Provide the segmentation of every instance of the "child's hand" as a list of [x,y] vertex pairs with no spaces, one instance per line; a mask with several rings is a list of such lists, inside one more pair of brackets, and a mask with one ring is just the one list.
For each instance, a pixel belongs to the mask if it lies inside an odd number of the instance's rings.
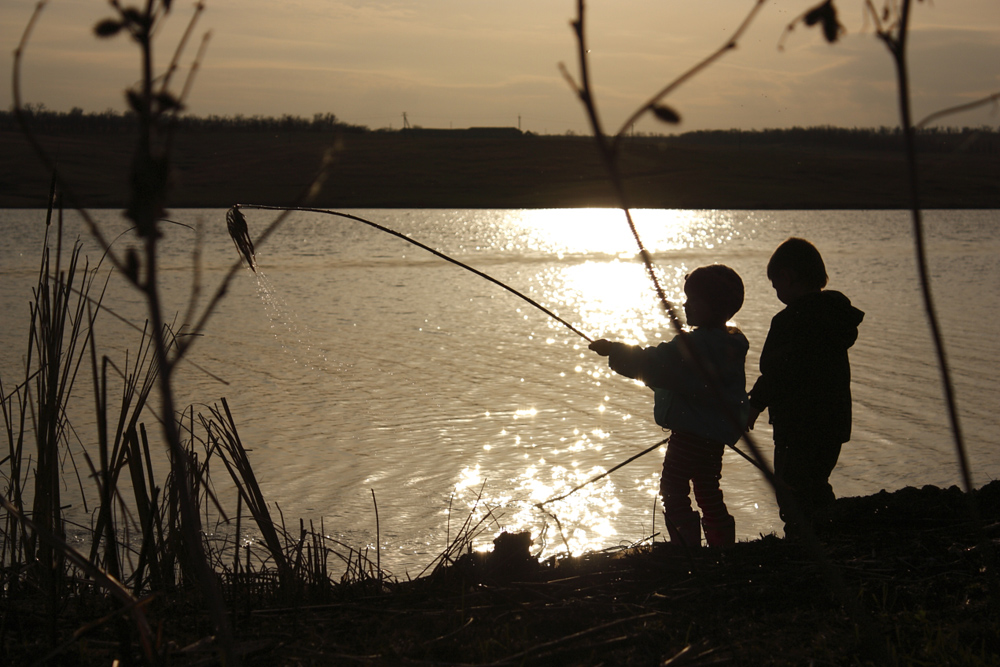
[[759,416],[761,411],[757,409],[750,405],[749,413],[745,430],[749,431],[754,429],[755,422]]
[[589,345],[589,349],[594,351],[601,356],[609,356],[612,348],[612,342],[605,339],[601,339],[594,341]]

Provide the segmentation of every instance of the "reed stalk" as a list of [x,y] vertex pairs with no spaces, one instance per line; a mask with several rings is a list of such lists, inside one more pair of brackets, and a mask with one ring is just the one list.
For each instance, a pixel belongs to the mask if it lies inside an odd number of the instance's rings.
[[262,535],[265,544],[283,581],[291,582],[292,570],[284,551],[278,532],[256,478],[227,402],[222,398],[222,411],[214,406],[209,410],[215,420],[210,420],[200,417],[212,449],[224,454],[221,458],[235,485],[242,503],[249,511]]
[[[154,79],[152,37],[171,9],[168,0],[151,0],[140,10],[111,4],[116,17],[97,25],[101,37],[125,31],[139,47],[143,78],[126,97],[139,118],[140,136],[132,166],[131,196],[126,213],[132,220],[142,250],[120,253],[88,213],[78,209],[107,261],[146,301],[148,317],[137,350],[120,364],[99,352],[93,331],[99,312],[113,312],[102,304],[103,291],[92,297],[97,271],[82,260],[78,245],[64,258],[61,207],[57,217],[59,234],[46,234],[30,325],[23,381],[13,388],[0,377],[0,395],[7,446],[2,466],[4,520],[0,527],[0,599],[7,601],[36,587],[46,592],[46,660],[56,660],[85,635],[114,624],[122,658],[129,658],[138,639],[146,664],[161,664],[164,647],[152,639],[144,610],[150,593],[191,595],[204,601],[214,625],[220,662],[238,664],[227,611],[218,583],[219,575],[229,575],[231,600],[274,600],[275,596],[328,595],[331,590],[329,559],[334,556],[347,564],[341,583],[376,583],[380,592],[392,578],[363,551],[347,547],[300,521],[296,537],[272,519],[225,399],[207,418],[176,408],[172,387],[173,373],[194,338],[178,339],[164,317],[161,303],[158,241],[165,197],[173,123],[192,82],[189,76],[179,97],[167,90],[195,21],[190,23],[165,77]],[[65,460],[71,460],[68,417],[74,382],[89,360],[95,425],[94,441],[79,443],[97,496],[87,547],[79,550],[67,545],[64,513]],[[210,478],[211,461],[221,457],[237,488],[236,539],[209,540],[203,530],[216,516],[228,522]],[[56,620],[69,595],[95,594],[116,606],[66,637]],[[44,6],[40,2],[15,53],[15,114],[44,165],[54,165],[24,121],[20,96],[20,69],[30,37]],[[196,313],[198,285],[193,286],[186,321],[194,321],[193,334],[203,328],[241,262],[236,261],[207,307]],[[161,425],[167,469],[165,478],[143,420],[150,416],[152,394],[158,392],[163,412],[153,416]],[[264,538],[266,554],[240,544],[244,503]],[[53,171],[53,193],[60,189],[70,203],[77,201],[70,186]],[[0,656],[6,656],[7,624],[0,622]],[[270,225],[264,236],[275,229],[284,215]]]
[[[163,216],[168,180],[172,120],[183,107],[183,96],[176,96],[168,89],[179,58],[203,6],[199,3],[165,77],[157,79],[153,62],[153,38],[172,8],[169,0],[148,0],[141,9],[111,3],[115,16],[98,24],[94,31],[102,38],[125,32],[139,48],[142,75],[138,85],[125,95],[139,122],[139,138],[132,163],[130,197],[126,214],[133,222],[143,250],[119,255],[87,212],[79,209],[87,226],[111,263],[145,297],[151,334],[150,350],[163,413],[160,419],[171,469],[167,499],[168,525],[180,532],[171,531],[169,540],[182,547],[183,558],[179,562],[199,585],[215,621],[221,656],[227,664],[237,665],[227,613],[203,548],[197,499],[200,472],[189,451],[181,444],[171,378],[180,353],[171,354],[172,341],[161,306],[158,264],[159,221]],[[42,534],[62,535],[59,511],[57,445],[61,422],[60,407],[66,403],[71,376],[62,371],[71,365],[57,365],[62,348],[60,310],[66,311],[69,290],[58,289],[53,295],[44,290],[38,297],[37,321],[39,365],[43,369],[36,381],[37,478],[42,481],[34,499],[33,518]],[[104,562],[114,572],[121,571],[113,513],[119,474],[125,464],[127,452],[137,453],[134,436],[130,448],[123,445],[125,407],[112,438],[106,421],[108,364],[91,353],[98,421],[98,462],[93,465],[101,499],[96,538],[105,540]],[[20,68],[30,35],[44,6],[44,1],[38,5],[15,52],[14,91],[15,113],[29,142],[45,165],[53,164],[24,121],[20,93]],[[46,572],[60,572],[60,554],[43,541],[37,545],[37,556]],[[129,469],[138,490],[144,488],[138,476],[143,467],[133,464]],[[149,515],[140,518],[140,524],[150,528],[158,522]],[[55,178],[74,203],[71,186]],[[150,506],[140,490],[137,504],[147,510]],[[74,322],[85,322],[82,310],[74,312]],[[34,536],[29,536],[28,553],[35,551]],[[186,95],[193,76],[193,69],[183,90]],[[143,564],[149,562],[153,553],[147,549]],[[71,258],[71,269],[76,270],[76,254]],[[48,259],[43,261],[43,271],[48,271]],[[57,259],[55,275],[61,275]],[[134,386],[125,393],[134,395]]]

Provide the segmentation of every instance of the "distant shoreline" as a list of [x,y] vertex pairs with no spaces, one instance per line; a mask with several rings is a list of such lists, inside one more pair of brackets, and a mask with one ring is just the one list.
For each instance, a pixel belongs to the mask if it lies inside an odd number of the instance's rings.
[[[224,208],[237,203],[334,208],[563,208],[618,206],[591,137],[534,136],[492,137],[367,132],[251,131],[225,132],[186,130],[177,135],[172,158],[172,182],[168,208]],[[758,210],[872,210],[909,208],[902,154],[896,150],[831,145],[686,143],[651,137],[629,139],[623,147],[622,162],[631,208]],[[52,132],[38,135],[81,205],[96,208],[124,208],[133,138],[129,131],[109,134]],[[929,209],[1000,209],[1000,154],[993,134],[989,146],[925,151],[920,158],[922,184],[921,207]],[[0,209],[45,207],[50,178],[20,132],[0,129]],[[306,203],[304,196],[327,160],[317,195]]]

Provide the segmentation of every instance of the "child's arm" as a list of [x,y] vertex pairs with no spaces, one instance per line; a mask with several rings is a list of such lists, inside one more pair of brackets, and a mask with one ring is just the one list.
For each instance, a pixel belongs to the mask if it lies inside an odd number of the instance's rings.
[[655,347],[644,347],[600,339],[590,344],[589,348],[600,355],[609,357],[609,367],[617,373],[633,379],[639,380],[651,387],[669,387],[679,381],[672,375],[676,375],[681,367],[679,354],[673,345],[665,343]]

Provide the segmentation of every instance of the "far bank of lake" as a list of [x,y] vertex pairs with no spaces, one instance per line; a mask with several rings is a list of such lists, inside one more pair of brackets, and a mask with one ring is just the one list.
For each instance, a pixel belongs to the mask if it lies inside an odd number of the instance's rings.
[[[167,206],[174,208],[218,208],[240,203],[291,205],[300,203],[318,177],[321,185],[307,205],[343,208],[548,208],[618,206],[592,137],[518,135],[504,136],[418,132],[211,131],[183,129],[176,135],[172,158],[172,185]],[[622,164],[631,205],[636,208],[761,210],[894,209],[910,207],[903,153],[895,148],[851,145],[834,141],[741,141],[737,138],[719,142],[689,143],[654,137],[628,138],[622,146]],[[125,205],[129,166],[135,142],[130,130],[105,133],[53,131],[38,136],[83,206],[117,209]],[[1000,209],[1000,156],[993,133],[985,140],[921,150],[921,207],[936,209]],[[0,207],[44,207],[51,178],[20,132],[0,129]]]

